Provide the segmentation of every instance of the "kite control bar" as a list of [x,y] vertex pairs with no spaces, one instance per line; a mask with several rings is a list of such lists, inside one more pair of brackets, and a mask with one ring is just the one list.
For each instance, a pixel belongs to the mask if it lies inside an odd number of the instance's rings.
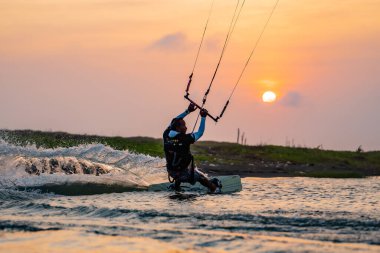
[[[198,108],[201,110],[202,109],[204,109],[200,106],[190,98],[189,97],[189,93],[185,93],[187,94],[183,97],[193,104]],[[207,114],[208,118],[209,117],[216,122],[218,122],[218,121],[220,117],[215,117],[208,113]]]
[[[210,83],[203,97],[202,106],[200,106],[188,97],[190,96],[189,91],[193,76],[194,71],[197,64],[198,59],[200,51],[201,50],[205,35],[208,26],[208,22],[210,18],[214,3],[214,0],[213,0],[209,14],[203,33],[191,74],[188,81],[186,89],[184,98],[195,105],[198,109],[203,109],[215,78],[217,73],[228,43],[230,38],[232,34],[245,2],[245,0],[239,6],[240,0],[237,3],[235,9],[224,44],[222,51],[220,55],[219,60],[213,75]],[[221,112],[219,116],[215,117],[207,113],[207,116],[214,120],[216,122],[222,118],[239,83],[259,43],[272,17],[274,12],[278,5],[279,0],[274,0],[276,1],[267,19],[265,24],[260,33],[246,62],[230,95]],[[199,114],[194,125],[193,132],[199,118]]]

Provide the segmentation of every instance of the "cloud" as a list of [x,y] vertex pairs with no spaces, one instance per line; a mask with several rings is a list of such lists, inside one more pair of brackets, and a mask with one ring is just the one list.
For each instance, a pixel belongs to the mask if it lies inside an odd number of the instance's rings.
[[283,106],[294,107],[298,107],[301,103],[302,97],[299,93],[294,91],[290,91],[280,100],[280,104],[285,105]]
[[222,46],[220,45],[222,40],[218,37],[216,36],[214,36],[205,40],[205,46],[206,50],[211,51],[216,51]]
[[148,48],[155,49],[171,51],[175,51],[182,50],[186,49],[188,43],[185,34],[179,32],[177,33],[169,34],[164,36],[151,44],[152,45]]

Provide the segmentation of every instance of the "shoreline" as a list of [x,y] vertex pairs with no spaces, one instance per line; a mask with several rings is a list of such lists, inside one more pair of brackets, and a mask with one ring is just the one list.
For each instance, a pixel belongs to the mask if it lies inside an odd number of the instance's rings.
[[362,178],[374,176],[380,176],[380,174],[372,173],[368,173],[364,174],[363,172],[359,173],[354,170],[344,169],[336,170],[329,168],[315,167],[311,167],[311,168],[307,165],[294,165],[285,167],[270,167],[240,166],[216,165],[210,166],[206,164],[201,164],[198,166],[201,171],[203,171],[212,176],[231,175],[238,175],[242,178],[249,177],[272,178],[273,177],[304,177],[327,178]]
[[[192,146],[192,152],[195,158],[196,165],[203,171],[211,175],[227,175],[236,174],[242,177],[301,177],[340,178],[360,178],[372,176],[380,176],[380,151],[365,152],[361,150],[355,151],[339,151],[325,150],[318,148],[307,148],[266,145],[251,146],[225,142],[201,141]],[[112,137],[73,134],[61,132],[46,132],[30,130],[0,130],[0,138],[10,144],[21,146],[34,145],[38,148],[56,148],[61,147],[65,148],[88,144],[102,144],[117,150],[128,150],[132,152],[162,158],[164,157],[162,140],[148,137],[122,137],[118,136]]]

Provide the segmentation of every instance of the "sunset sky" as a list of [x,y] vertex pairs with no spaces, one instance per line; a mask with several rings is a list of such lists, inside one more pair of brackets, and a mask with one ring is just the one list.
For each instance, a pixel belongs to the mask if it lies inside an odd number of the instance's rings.
[[[192,68],[211,2],[203,0],[0,0],[0,128],[46,130],[105,135],[160,137],[170,119],[186,109],[188,104],[183,98],[188,78]],[[380,150],[380,0],[348,0],[344,1],[326,0],[281,0],[222,120],[217,125],[208,120],[203,140],[235,141],[238,126],[245,133],[250,145],[263,144],[285,145],[287,141],[298,146],[316,147],[322,145],[324,149],[356,150],[361,144],[364,150]],[[206,106],[211,114],[219,114],[276,0],[246,0]],[[190,91],[192,97],[200,102],[214,71],[236,1],[230,0],[216,0]],[[273,103],[262,103],[261,96],[267,89],[275,92],[278,99]],[[195,114],[187,119],[189,130],[194,125]]]

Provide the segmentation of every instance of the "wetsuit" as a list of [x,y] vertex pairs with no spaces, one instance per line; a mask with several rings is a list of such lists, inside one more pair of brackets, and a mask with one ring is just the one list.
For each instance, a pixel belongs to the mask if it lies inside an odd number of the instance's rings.
[[[176,183],[177,188],[181,182],[185,182],[193,184],[198,181],[202,183],[208,178],[203,173],[194,167],[193,157],[190,150],[190,145],[200,139],[203,134],[205,129],[205,125],[206,117],[202,117],[198,131],[194,133],[189,134],[185,134],[175,131],[172,124],[165,130],[163,134],[164,142],[164,147],[167,164],[167,170],[170,177],[174,179]],[[174,119],[173,118],[172,123],[176,120],[185,118],[189,113],[188,109],[185,112],[179,115]]]

